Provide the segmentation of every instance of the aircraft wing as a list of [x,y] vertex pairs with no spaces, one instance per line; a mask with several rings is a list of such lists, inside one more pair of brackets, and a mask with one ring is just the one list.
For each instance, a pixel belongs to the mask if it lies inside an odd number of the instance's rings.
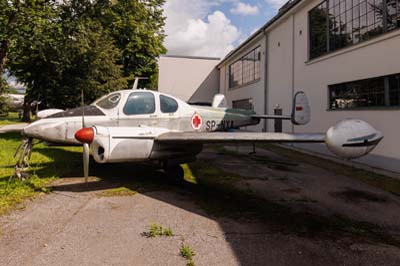
[[300,134],[278,133],[269,133],[247,132],[209,132],[211,133],[203,132],[168,132],[155,137],[155,141],[161,143],[217,143],[248,142],[252,143],[257,142],[296,143],[294,142],[309,143],[324,143],[326,138],[326,134]]

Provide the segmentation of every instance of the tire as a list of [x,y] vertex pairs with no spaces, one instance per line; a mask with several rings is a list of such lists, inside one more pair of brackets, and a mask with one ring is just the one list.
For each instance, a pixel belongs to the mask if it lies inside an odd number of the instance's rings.
[[164,171],[169,178],[176,180],[182,180],[184,177],[184,172],[183,168],[179,165],[172,165],[165,168],[164,167]]

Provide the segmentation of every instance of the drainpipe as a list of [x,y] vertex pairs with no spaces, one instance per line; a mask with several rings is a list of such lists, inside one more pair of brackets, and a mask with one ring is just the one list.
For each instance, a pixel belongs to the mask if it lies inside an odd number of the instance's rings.
[[[268,40],[268,35],[266,31],[264,29],[265,43],[265,48],[264,53],[265,51],[264,59],[265,63],[264,61],[264,114],[268,114],[268,103],[269,99],[268,94],[268,81],[269,83],[268,74],[268,62],[269,58],[268,47],[269,49]],[[268,132],[268,120],[266,119],[264,119],[264,132]]]
[[[292,15],[292,78],[292,85],[292,100],[294,99],[295,91],[295,18],[293,13]],[[294,125],[292,122],[292,133],[294,133]]]

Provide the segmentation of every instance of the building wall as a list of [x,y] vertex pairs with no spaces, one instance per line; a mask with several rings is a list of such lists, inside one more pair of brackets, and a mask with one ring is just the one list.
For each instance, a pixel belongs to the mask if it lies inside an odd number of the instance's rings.
[[218,71],[215,67],[218,63],[220,59],[192,57],[168,56],[161,56],[159,59],[159,73],[158,90],[161,92],[172,95],[185,101],[196,102],[211,102],[214,95],[218,93],[219,81],[219,76]]
[[[227,68],[234,59],[246,53],[241,51],[236,52],[225,61],[221,67],[221,76],[220,83],[221,91],[226,93],[229,100],[252,96],[257,99],[254,103],[257,113],[263,113],[265,105],[264,99],[268,98],[267,103],[268,114],[273,114],[273,110],[277,104],[281,105],[284,114],[290,114],[293,93],[300,90],[305,91],[309,98],[312,111],[312,120],[308,125],[294,127],[288,122],[284,122],[284,132],[324,132],[331,126],[344,118],[360,118],[371,124],[377,129],[383,132],[385,138],[371,154],[359,161],[380,168],[400,172],[400,142],[398,138],[400,131],[400,125],[397,121],[400,114],[400,108],[383,110],[335,111],[328,111],[328,85],[391,74],[400,73],[399,49],[400,45],[400,29],[387,33],[368,41],[357,44],[309,61],[308,56],[308,12],[322,1],[318,0],[303,1],[303,2],[266,29],[267,45],[262,46],[267,58],[267,92],[265,96],[264,79],[263,73],[261,82],[233,90],[227,90]],[[329,153],[323,145],[309,145],[299,145],[304,148],[324,153]],[[273,121],[268,121],[268,131],[273,131]]]
[[[254,111],[258,114],[264,114],[265,112],[264,108],[265,104],[265,91],[264,93],[265,85],[265,69],[266,47],[266,37],[262,34],[261,34],[252,41],[252,42],[245,46],[241,51],[231,58],[224,64],[220,68],[220,78],[219,91],[226,96],[229,106],[232,107],[232,102],[234,101],[246,99],[251,99],[254,107]],[[262,47],[261,48],[260,77],[260,79],[245,85],[240,86],[233,88],[229,88],[229,65],[235,62],[242,57],[258,46]],[[255,130],[260,131],[264,129],[264,125],[262,122],[260,125],[253,127],[249,127],[248,130]]]
[[[340,120],[347,118],[360,118],[370,123],[384,134],[385,138],[371,154],[360,161],[374,166],[400,172],[400,143],[397,138],[400,133],[400,124],[395,122],[400,113],[400,109],[345,111],[328,111],[328,85],[392,74],[400,72],[400,61],[398,56],[400,44],[400,30],[396,30],[371,40],[348,47],[321,57],[308,61],[308,11],[320,3],[320,0],[315,0],[308,3],[285,21],[269,31],[269,44],[273,47],[277,41],[285,37],[275,32],[291,32],[294,37],[294,42],[290,43],[291,39],[286,36],[285,41],[289,43],[280,46],[287,51],[282,53],[291,55],[291,48],[294,47],[294,61],[288,60],[285,56],[279,61],[279,57],[271,54],[277,52],[270,49],[270,68],[274,72],[269,77],[269,84],[283,83],[287,78],[287,71],[279,71],[275,70],[277,63],[280,69],[289,69],[294,63],[294,87],[296,91],[301,90],[305,91],[309,98],[312,110],[312,122],[306,126],[295,128],[295,132],[323,132]],[[275,87],[271,84],[269,98],[270,102],[276,102],[288,97],[289,92],[277,92]],[[301,145],[304,147],[322,152],[327,152],[323,146]],[[291,107],[287,103],[284,107],[284,111],[289,112]]]
[[[293,85],[292,42],[292,24],[293,22],[291,16],[283,21],[281,25],[272,30],[268,34],[268,80],[268,92],[267,96],[268,102],[268,114],[274,114],[274,110],[278,104],[283,111],[283,114],[287,115],[291,113],[292,105],[293,91],[292,89]],[[283,121],[283,132],[291,132],[292,126],[289,121]],[[268,131],[274,131],[274,120],[268,120]]]

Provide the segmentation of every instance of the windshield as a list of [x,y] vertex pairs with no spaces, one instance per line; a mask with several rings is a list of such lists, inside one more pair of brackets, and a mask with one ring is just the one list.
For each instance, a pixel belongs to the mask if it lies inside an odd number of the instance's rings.
[[95,104],[101,108],[106,109],[110,109],[114,108],[118,105],[121,98],[121,97],[120,93],[116,93],[112,94],[103,99],[100,100]]

